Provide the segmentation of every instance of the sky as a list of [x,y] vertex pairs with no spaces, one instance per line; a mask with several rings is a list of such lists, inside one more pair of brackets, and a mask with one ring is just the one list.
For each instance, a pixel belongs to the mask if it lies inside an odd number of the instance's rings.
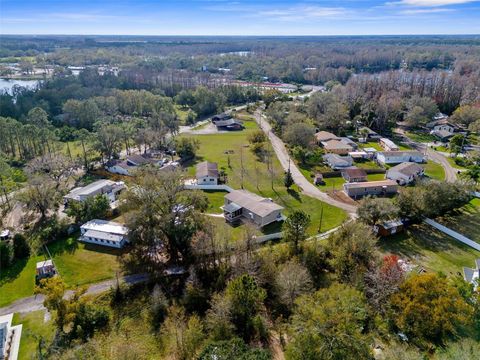
[[329,0],[279,1],[253,0],[241,1],[207,0],[80,0],[73,1],[44,0],[0,0],[0,34],[29,34],[142,35],[371,35],[424,34],[480,34],[480,0],[353,0],[333,1]]

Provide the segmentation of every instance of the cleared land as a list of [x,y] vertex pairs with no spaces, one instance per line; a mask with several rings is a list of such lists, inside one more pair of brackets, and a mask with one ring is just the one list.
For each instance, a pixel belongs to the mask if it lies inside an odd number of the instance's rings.
[[[284,173],[278,160],[267,143],[266,147],[272,154],[261,160],[249,149],[248,134],[258,128],[255,122],[251,120],[244,120],[246,129],[242,131],[205,135],[199,135],[193,136],[200,141],[200,148],[197,152],[197,159],[189,165],[188,170],[189,175],[194,176],[196,163],[206,160],[218,163],[219,169],[224,169],[228,178],[228,185],[236,189],[242,188],[242,176],[243,178],[243,188],[256,193],[264,197],[271,198],[285,208],[285,215],[294,210],[301,209],[311,216],[311,224],[308,233],[313,234],[317,232],[320,222],[322,204],[323,206],[322,231],[338,226],[346,219],[346,214],[337,208],[300,194],[295,186],[288,192],[283,184]],[[213,202],[209,211],[219,213],[215,209],[220,202],[220,195],[207,194]],[[263,233],[269,233],[280,228],[274,226],[263,229]],[[193,135],[181,135],[189,138]]]

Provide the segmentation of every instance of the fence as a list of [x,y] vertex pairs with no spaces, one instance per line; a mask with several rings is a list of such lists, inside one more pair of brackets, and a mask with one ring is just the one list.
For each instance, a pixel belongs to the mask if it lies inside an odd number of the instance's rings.
[[480,251],[480,244],[468,238],[463,235],[448,228],[438,223],[431,219],[428,218],[423,221],[428,224],[442,232],[467,245],[479,251]]

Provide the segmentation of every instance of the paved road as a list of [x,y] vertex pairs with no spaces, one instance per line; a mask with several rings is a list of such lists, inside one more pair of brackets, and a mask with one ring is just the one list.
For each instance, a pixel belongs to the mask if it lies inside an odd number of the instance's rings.
[[[39,295],[32,296],[20,299],[8,306],[0,308],[0,315],[3,315],[14,312],[25,313],[41,310],[46,310],[43,305],[44,295],[39,294]],[[91,295],[98,294],[106,291],[115,286],[116,280],[112,279],[91,285],[85,294]],[[123,277],[120,281],[129,285],[144,282],[148,280],[148,274],[135,274]],[[66,292],[65,296],[70,296],[74,293],[71,290]]]
[[295,183],[300,187],[305,195],[318,199],[333,206],[343,209],[351,215],[356,214],[356,206],[343,203],[332,198],[325,193],[321,191],[305,178],[293,161],[291,161],[285,146],[282,140],[274,134],[269,123],[264,118],[260,110],[255,111],[255,119],[259,125],[269,138],[273,148],[284,170],[287,171],[290,165],[290,170]]

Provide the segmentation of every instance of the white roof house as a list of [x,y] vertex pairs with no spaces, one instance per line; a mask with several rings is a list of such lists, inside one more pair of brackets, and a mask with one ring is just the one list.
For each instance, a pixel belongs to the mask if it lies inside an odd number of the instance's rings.
[[217,185],[218,183],[219,172],[217,163],[207,162],[209,161],[205,161],[200,163],[196,167],[196,175],[197,183],[201,185]]
[[13,313],[8,314],[0,316],[0,359],[11,360],[18,360],[18,355],[22,331],[22,324],[13,326],[12,327]]
[[326,154],[322,157],[324,162],[328,164],[333,170],[341,169],[349,167],[353,165],[353,158],[349,156],[341,156],[337,154],[333,154],[329,153],[330,154]]
[[94,219],[84,224],[80,227],[81,235],[79,240],[86,242],[107,246],[119,248],[123,247],[128,241],[128,228],[119,223],[104,220]]
[[426,160],[425,156],[421,152],[417,151],[385,151],[383,152],[378,152],[376,157],[378,162],[382,164],[397,164],[405,162],[409,162],[424,163]]
[[404,162],[393,167],[386,171],[386,178],[392,180],[396,181],[400,185],[405,185],[411,183],[424,174],[424,170],[423,167],[415,163],[408,162]]
[[285,220],[281,212],[284,208],[277,204],[270,199],[259,196],[246,190],[235,190],[224,196],[225,202],[223,207],[225,219],[230,222],[233,222],[241,217],[243,217],[262,227],[276,221]]
[[100,195],[104,195],[108,198],[110,202],[114,202],[119,192],[125,189],[125,183],[120,181],[121,182],[116,182],[106,179],[102,179],[94,182],[86,186],[82,187],[75,188],[63,197],[67,201],[71,201],[71,200],[83,202],[88,198],[93,196]]
[[387,138],[382,138],[378,140],[383,149],[387,151],[398,151],[399,149],[399,147],[391,140]]
[[480,259],[476,259],[475,262],[475,268],[469,268],[465,267],[463,268],[464,278],[466,282],[473,284],[475,288],[478,288],[479,284],[480,272]]

